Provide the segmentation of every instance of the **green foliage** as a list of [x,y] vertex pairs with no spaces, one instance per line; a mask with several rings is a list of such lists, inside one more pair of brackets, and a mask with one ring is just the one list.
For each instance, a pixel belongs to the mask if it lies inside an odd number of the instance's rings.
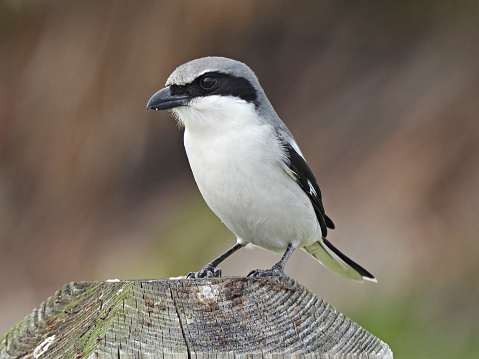
[[441,288],[425,285],[417,285],[410,288],[402,295],[386,298],[376,298],[362,307],[361,312],[352,313],[351,318],[358,322],[389,345],[393,351],[396,358],[420,359],[427,358],[443,359],[458,358],[477,358],[479,351],[479,314],[476,308],[479,301],[479,287],[469,287],[466,283],[448,282]]
[[[162,261],[164,268],[168,268],[168,273],[164,273],[166,277],[182,275],[186,275],[189,272],[198,270],[209,261],[235,243],[235,237],[207,206],[199,193],[187,199],[173,210],[170,214],[170,218],[166,220],[167,226],[159,229],[158,238],[164,239],[158,245],[154,255]],[[231,238],[231,242],[226,240]]]

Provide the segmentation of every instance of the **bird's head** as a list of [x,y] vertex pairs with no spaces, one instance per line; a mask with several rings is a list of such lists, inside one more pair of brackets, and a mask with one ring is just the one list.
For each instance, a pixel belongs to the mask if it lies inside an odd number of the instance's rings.
[[222,57],[205,57],[188,62],[178,67],[169,77],[164,88],[155,93],[147,103],[147,110],[171,110],[180,123],[186,127],[212,127],[226,122],[230,124],[241,119],[248,118],[247,113],[257,112],[266,107],[272,108],[263,91],[254,72],[246,65],[238,61]]

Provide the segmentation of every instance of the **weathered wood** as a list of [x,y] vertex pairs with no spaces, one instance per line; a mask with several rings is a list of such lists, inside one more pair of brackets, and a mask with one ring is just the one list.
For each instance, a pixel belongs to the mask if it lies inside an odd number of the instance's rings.
[[0,342],[0,358],[165,358],[188,357],[205,358],[262,357],[272,358],[295,357],[324,358],[393,358],[392,353],[387,345],[307,290],[291,278],[260,278],[226,277],[211,279],[185,279],[126,281],[84,282],[67,284],[4,336]]

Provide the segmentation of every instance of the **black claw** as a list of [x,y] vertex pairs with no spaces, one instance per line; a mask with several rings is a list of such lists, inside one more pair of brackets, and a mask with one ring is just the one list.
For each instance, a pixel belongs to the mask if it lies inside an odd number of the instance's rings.
[[247,276],[250,277],[271,277],[269,276],[276,277],[281,277],[286,275],[283,268],[284,268],[280,261],[278,262],[270,269],[265,270],[259,269],[252,270]]
[[287,275],[281,270],[273,267],[273,268],[265,270],[259,269],[252,270],[247,276],[250,277],[279,277]]
[[221,277],[222,273],[221,269],[219,268],[204,267],[204,268],[197,272],[189,272],[186,277],[189,278],[217,278]]

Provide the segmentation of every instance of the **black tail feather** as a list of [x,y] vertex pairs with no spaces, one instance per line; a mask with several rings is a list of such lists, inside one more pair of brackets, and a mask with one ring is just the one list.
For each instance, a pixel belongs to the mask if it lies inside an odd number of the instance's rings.
[[374,281],[377,279],[372,275],[372,274],[355,262],[349,258],[340,251],[329,242],[326,238],[322,238],[323,241],[326,246],[334,253],[355,270],[364,278],[368,278]]

